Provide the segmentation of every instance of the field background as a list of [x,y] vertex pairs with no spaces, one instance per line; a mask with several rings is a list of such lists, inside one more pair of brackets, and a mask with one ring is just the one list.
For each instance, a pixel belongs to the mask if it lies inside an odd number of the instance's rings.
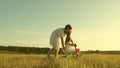
[[76,59],[71,56],[71,55],[66,58],[61,57],[62,55],[59,56],[59,59],[55,59],[54,56],[50,56],[52,57],[48,60],[44,60],[45,55],[31,54],[0,54],[0,68],[120,68],[120,54],[84,54],[80,57]]

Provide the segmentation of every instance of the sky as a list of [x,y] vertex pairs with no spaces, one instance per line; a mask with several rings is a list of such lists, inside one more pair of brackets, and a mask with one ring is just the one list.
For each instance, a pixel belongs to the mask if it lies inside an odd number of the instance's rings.
[[120,50],[120,4],[120,0],[0,0],[0,45],[8,46],[10,45],[14,46],[37,47],[50,47],[49,43],[49,39],[52,32],[54,30],[58,28],[65,28],[63,27],[67,24],[71,24],[73,28],[72,31],[72,38],[73,40],[78,46],[81,50]]

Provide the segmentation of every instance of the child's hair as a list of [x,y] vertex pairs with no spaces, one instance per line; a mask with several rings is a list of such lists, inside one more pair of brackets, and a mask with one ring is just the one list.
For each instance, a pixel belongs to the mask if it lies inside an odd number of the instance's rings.
[[65,43],[69,42],[71,39],[70,34],[72,33],[67,33],[66,39]]
[[65,27],[65,29],[72,29],[72,26],[69,24],[68,23]]

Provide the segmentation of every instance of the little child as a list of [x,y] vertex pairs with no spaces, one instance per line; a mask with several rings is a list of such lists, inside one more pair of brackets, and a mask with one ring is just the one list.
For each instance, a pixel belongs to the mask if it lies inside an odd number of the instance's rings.
[[70,33],[68,33],[66,38],[65,45],[65,53],[67,58],[67,55],[72,54],[73,54],[73,57],[77,57],[78,55],[79,52],[80,54],[80,49],[75,47],[77,46],[77,45],[73,43],[73,42],[70,36]]

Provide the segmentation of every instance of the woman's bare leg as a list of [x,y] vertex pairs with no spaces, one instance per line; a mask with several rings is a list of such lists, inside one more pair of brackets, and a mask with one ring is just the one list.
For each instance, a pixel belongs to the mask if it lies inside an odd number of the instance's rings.
[[55,58],[58,58],[59,49],[57,49],[59,48],[55,49],[55,54],[54,52]]
[[51,57],[49,56],[56,50],[53,48],[48,52],[47,57]]

